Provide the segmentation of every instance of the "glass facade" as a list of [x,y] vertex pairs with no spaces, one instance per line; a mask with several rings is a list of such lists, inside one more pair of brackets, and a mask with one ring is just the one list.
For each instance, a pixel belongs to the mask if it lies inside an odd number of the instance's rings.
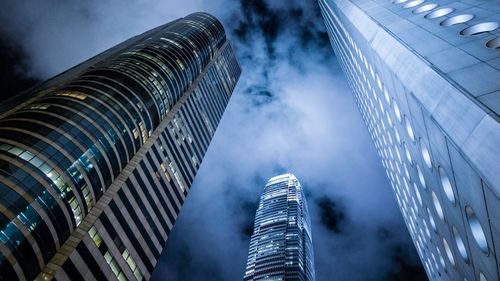
[[0,280],[148,280],[151,274],[190,187],[241,72],[232,48],[219,21],[207,13],[194,13],[130,39],[30,90],[8,108],[4,106],[0,118]]
[[500,50],[497,43],[500,37],[498,19],[499,1],[355,0],[318,0],[333,48],[353,90],[354,97],[383,164],[410,234],[430,280],[500,280],[500,167],[499,163],[500,147],[499,99],[500,95]]
[[254,280],[270,280],[277,281],[292,280],[311,281],[315,280],[314,257],[312,241],[311,226],[307,204],[302,187],[296,177],[292,174],[284,174],[269,179],[262,194],[255,218],[254,231],[251,238],[245,275],[243,280],[247,281]]

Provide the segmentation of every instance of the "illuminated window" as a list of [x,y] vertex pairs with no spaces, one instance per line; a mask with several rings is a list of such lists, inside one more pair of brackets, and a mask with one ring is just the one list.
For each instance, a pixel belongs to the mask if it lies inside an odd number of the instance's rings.
[[69,92],[61,92],[54,95],[61,96],[70,97],[75,98],[81,100],[85,100],[87,97],[87,95],[77,92],[71,91]]
[[10,145],[5,144],[0,146],[0,149],[19,157],[29,162],[37,168],[47,176],[53,183],[62,199],[66,199],[71,206],[73,212],[73,216],[78,227],[82,219],[81,213],[81,209],[78,203],[71,187],[65,183],[61,175],[44,161],[33,154],[32,153],[17,147]]
[[134,139],[138,139],[139,135],[139,130],[137,127],[133,129],[133,133]]
[[88,232],[91,238],[94,242],[97,248],[98,247],[100,246],[102,242],[102,238],[98,232],[97,231],[95,227],[96,226],[92,226],[89,230]]
[[49,108],[51,106],[47,104],[34,104],[29,106],[28,105],[27,109],[38,110],[44,110]]
[[166,177],[169,182],[171,181],[171,178],[169,174],[168,175],[167,166],[165,163],[163,163],[159,166],[161,166],[162,171]]
[[[139,121],[139,127],[143,141],[143,144],[147,140],[149,135],[148,134],[148,133],[144,124],[145,123],[141,121],[140,123]],[[134,138],[136,133],[137,132],[134,132]],[[133,129],[135,130],[138,128]]]

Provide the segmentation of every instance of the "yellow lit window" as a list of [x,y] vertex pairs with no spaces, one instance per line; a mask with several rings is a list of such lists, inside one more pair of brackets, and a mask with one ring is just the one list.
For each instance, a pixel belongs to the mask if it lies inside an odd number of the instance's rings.
[[139,132],[138,128],[134,128],[133,131],[134,139],[137,139],[139,136]]
[[68,92],[62,92],[55,94],[58,96],[63,96],[75,98],[81,100],[85,100],[87,96],[87,95],[78,92],[70,91]]
[[33,104],[35,105],[28,106],[27,109],[44,110],[50,107],[50,105],[46,104]]
[[148,138],[148,136],[146,128],[144,124],[145,123],[141,121],[139,124],[139,126],[143,140],[144,143]]
[[170,175],[168,173],[167,169],[167,165],[164,163],[162,163],[161,166],[161,168],[166,177],[169,182],[171,181]]

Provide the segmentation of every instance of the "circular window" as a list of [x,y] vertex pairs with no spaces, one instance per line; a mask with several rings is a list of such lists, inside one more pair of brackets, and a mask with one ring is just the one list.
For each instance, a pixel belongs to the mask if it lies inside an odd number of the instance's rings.
[[455,265],[455,261],[452,253],[448,243],[446,239],[444,237],[443,239],[443,244],[445,251],[447,257],[449,261],[452,265]]
[[386,100],[387,103],[390,104],[390,99],[389,94],[386,88],[384,87],[383,93],[384,91],[384,96]]
[[396,141],[399,143],[401,142],[400,136],[396,128],[394,126],[394,132]]
[[389,111],[386,111],[386,118],[388,122],[391,127],[393,126],[393,122],[390,116]]
[[403,121],[402,120],[401,114],[399,108],[399,107],[396,102],[397,101],[393,100],[393,106],[394,112],[399,122]]
[[414,7],[424,2],[424,0],[413,0],[415,1],[411,1],[407,3],[404,6],[403,4],[403,8],[406,8],[404,9]]
[[403,146],[405,151],[406,157],[410,164],[413,162],[412,159],[411,155],[406,142],[403,142]]
[[452,230],[454,237],[454,238],[458,251],[463,259],[464,259],[464,261],[468,262],[468,256],[465,244],[464,244],[463,240],[458,232],[458,231],[454,225],[452,229]]
[[450,181],[448,177],[446,172],[442,166],[439,166],[438,170],[439,176],[440,174],[441,185],[449,201],[453,204],[455,203],[455,198],[453,189]]
[[443,211],[442,206],[437,196],[433,190],[432,195],[432,200],[435,207],[436,212],[438,215],[440,219],[444,220],[444,215]]
[[487,280],[483,273],[481,271],[479,275],[479,280],[482,281],[487,281]]
[[418,14],[429,11],[437,7],[438,5],[439,4],[431,3],[429,4],[427,4],[413,10],[414,15],[415,14]]
[[426,15],[425,17],[431,19],[441,17],[447,15],[451,13],[456,9],[452,8],[443,8],[434,11]]
[[398,148],[397,147],[396,145],[394,148],[396,152],[397,159],[400,163],[404,163],[403,162],[401,158],[401,156]]
[[420,205],[424,204],[423,203],[422,200],[421,195],[417,186],[415,183],[413,183],[414,191],[416,195],[418,202],[419,200]]
[[442,267],[445,268],[446,268],[445,262],[442,255],[440,250],[438,249],[440,248],[436,248],[437,254],[438,252],[439,260],[440,262]]
[[478,219],[476,215],[470,206],[466,206],[465,210],[467,217],[468,223],[473,236],[476,242],[482,251],[487,255],[489,251],[487,242],[485,234]]
[[449,18],[445,20],[440,23],[441,26],[449,26],[462,23],[469,21],[474,18],[474,15],[470,14],[463,14],[455,16]]
[[424,189],[426,188],[426,184],[424,176],[418,164],[419,163],[415,163],[418,176],[420,184],[421,184]]
[[437,272],[439,269],[434,253],[431,252],[431,253],[432,264]]
[[410,174],[408,169],[405,163],[403,163],[403,168],[405,175],[409,180],[410,178]]
[[436,230],[436,225],[433,217],[431,212],[429,208],[427,208],[427,212],[429,217],[430,223],[434,230]]
[[424,228],[425,232],[429,239],[431,238],[431,234],[426,222],[424,221],[426,220],[422,220],[422,221]]
[[484,22],[469,27],[464,29],[459,33],[462,35],[469,36],[473,35],[477,35],[483,33],[492,31],[498,28],[499,24],[495,22]]
[[486,45],[489,48],[495,49],[499,49],[500,47],[500,37],[498,37],[493,39],[492,39],[487,42]]
[[414,141],[415,139],[414,132],[409,120],[408,116],[405,116],[405,122],[407,133],[411,140]]
[[419,142],[420,146],[422,155],[425,163],[428,168],[430,169],[432,168],[432,164],[430,154],[424,141],[421,137],[419,140]]

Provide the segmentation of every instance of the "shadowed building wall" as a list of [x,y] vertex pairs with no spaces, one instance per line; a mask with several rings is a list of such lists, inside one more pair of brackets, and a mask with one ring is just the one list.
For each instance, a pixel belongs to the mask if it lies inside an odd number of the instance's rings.
[[243,280],[247,281],[268,280],[282,280],[315,281],[314,260],[314,255],[312,241],[311,226],[307,204],[302,187],[299,182],[293,174],[284,174],[270,179],[265,187],[256,213],[253,234],[251,238],[245,275]]
[[499,1],[351,0],[318,0],[332,44],[350,84],[355,98],[387,173],[405,221],[429,278],[433,280],[473,280],[488,281],[499,280],[500,224],[500,117],[500,30],[498,20],[500,5]]
[[145,280],[149,279],[224,111],[241,72],[232,48],[219,21],[206,13],[194,13],[130,39],[3,104],[0,122],[0,280]]

